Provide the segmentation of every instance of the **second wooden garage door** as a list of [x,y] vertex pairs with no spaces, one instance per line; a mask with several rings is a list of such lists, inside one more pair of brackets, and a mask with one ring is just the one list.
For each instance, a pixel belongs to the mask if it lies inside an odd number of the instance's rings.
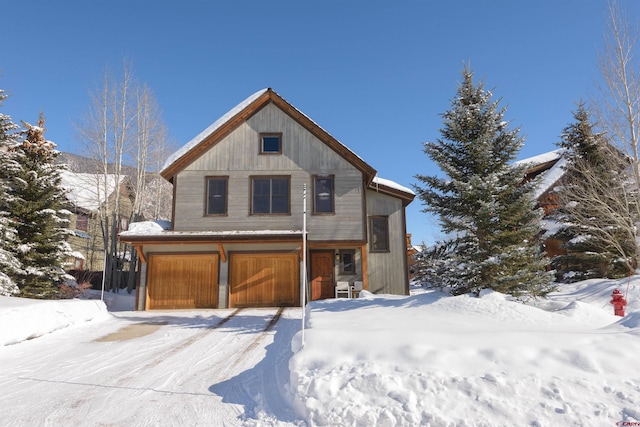
[[150,254],[148,262],[147,298],[146,309],[152,309],[217,308],[218,300],[218,254]]
[[238,253],[230,255],[230,288],[229,307],[265,307],[288,306],[299,306],[299,274],[298,253]]

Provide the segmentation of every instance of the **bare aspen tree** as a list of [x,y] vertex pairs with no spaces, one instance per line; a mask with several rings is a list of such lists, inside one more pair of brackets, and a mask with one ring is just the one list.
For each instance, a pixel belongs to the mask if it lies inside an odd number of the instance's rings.
[[[592,109],[600,127],[612,140],[619,150],[627,155],[630,160],[630,177],[634,183],[636,188],[640,188],[640,72],[638,60],[638,34],[637,25],[632,28],[617,1],[610,1],[608,11],[608,31],[605,36],[604,46],[599,57],[599,69],[602,79],[598,87],[598,94],[592,103]],[[640,206],[636,205],[633,213],[635,218],[640,218]]]
[[[116,290],[126,280],[128,291],[132,289],[136,263],[136,254],[129,246],[119,244],[117,235],[125,222],[140,220],[146,194],[147,175],[149,167],[149,154],[165,144],[166,132],[159,108],[151,90],[134,79],[130,64],[125,60],[121,75],[116,76],[108,70],[105,71],[101,86],[90,94],[91,103],[86,116],[78,127],[88,152],[96,163],[96,190],[104,204],[99,211],[100,220],[104,242],[105,259],[104,276],[106,290]],[[131,205],[123,198],[119,187],[125,175],[129,175],[132,188],[133,198]],[[125,259],[129,261],[129,278],[121,279]]]
[[114,280],[115,262],[117,258],[117,245],[116,238],[117,214],[120,208],[120,193],[118,188],[122,167],[122,157],[126,139],[128,126],[130,122],[126,116],[128,109],[127,95],[131,78],[129,68],[125,62],[122,79],[118,81],[109,70],[105,69],[101,86],[94,91],[90,93],[91,101],[85,116],[78,127],[88,154],[94,159],[96,166],[96,197],[103,204],[98,211],[103,240],[104,260],[103,273],[103,283],[106,290],[115,290],[117,285]]

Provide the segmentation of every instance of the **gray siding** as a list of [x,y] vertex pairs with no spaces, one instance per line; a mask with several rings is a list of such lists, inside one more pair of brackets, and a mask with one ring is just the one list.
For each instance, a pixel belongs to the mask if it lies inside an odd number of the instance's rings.
[[[270,103],[197,159],[178,174],[175,204],[174,231],[214,230],[301,230],[303,206],[302,194],[303,184],[307,184],[307,223],[310,240],[360,240],[364,238],[362,215],[363,198],[362,183],[362,173],[274,105]],[[291,215],[250,215],[250,177],[257,175],[285,175],[291,177]],[[317,174],[334,174],[335,196],[335,215],[312,215],[312,176]],[[205,216],[205,176],[228,176],[228,215],[219,217]],[[259,135],[264,132],[282,132],[282,154],[259,154]]]
[[[404,210],[401,200],[372,190],[367,190],[367,216],[388,216],[390,252],[370,252],[370,247],[367,247],[368,252],[368,277],[369,291],[376,293],[398,294],[402,295],[408,293],[408,274],[406,264],[407,252],[406,248],[405,221]],[[367,228],[370,223],[367,219]]]

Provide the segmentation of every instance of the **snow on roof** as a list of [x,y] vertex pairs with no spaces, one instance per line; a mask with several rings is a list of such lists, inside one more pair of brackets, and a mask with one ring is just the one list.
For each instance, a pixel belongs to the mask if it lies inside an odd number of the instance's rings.
[[390,180],[381,178],[377,176],[375,178],[374,176],[372,183],[374,184],[378,184],[383,185],[412,195],[416,194],[410,189]]
[[558,149],[545,153],[541,154],[514,162],[515,165],[530,164],[537,165],[551,161],[555,160],[561,157],[564,150],[562,149]]
[[535,195],[536,199],[539,197],[548,190],[552,188],[557,181],[564,175],[565,171],[566,159],[562,157],[547,171],[541,174],[541,179],[536,188]]
[[240,112],[268,90],[267,88],[258,91],[241,102],[213,123],[194,138],[168,157],[163,166],[161,173],[170,166],[177,160],[195,147],[207,137]]
[[155,221],[143,221],[139,222],[131,223],[128,230],[120,233],[121,237],[156,236],[200,236],[213,237],[236,236],[282,235],[282,236],[301,234],[302,230],[241,230],[219,231],[169,231],[163,228],[163,225]]
[[[62,186],[67,192],[67,198],[74,206],[91,211],[96,211],[105,202],[106,198],[114,192],[117,187],[115,175],[111,174],[106,175],[106,180],[104,174],[75,173],[70,171],[63,171],[60,173]],[[124,181],[125,176],[120,176],[120,184]]]

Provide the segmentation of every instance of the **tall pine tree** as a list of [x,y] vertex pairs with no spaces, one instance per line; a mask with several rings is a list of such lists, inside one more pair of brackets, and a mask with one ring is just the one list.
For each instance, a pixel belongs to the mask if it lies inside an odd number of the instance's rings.
[[637,202],[637,191],[627,184],[631,181],[626,173],[629,163],[623,154],[614,148],[604,134],[595,132],[589,112],[581,102],[574,114],[574,122],[569,124],[563,131],[559,145],[563,150],[565,162],[565,174],[558,192],[559,208],[553,215],[554,219],[563,226],[554,237],[562,241],[566,254],[555,258],[553,264],[562,280],[575,281],[596,277],[623,277],[634,264],[636,251],[635,224],[633,204]]
[[[16,247],[16,220],[9,214],[8,204],[12,199],[9,193],[10,183],[15,165],[12,159],[13,149],[17,143],[15,131],[19,128],[12,121],[11,117],[0,112],[0,295],[12,295],[20,292],[13,279],[22,271],[20,262],[11,250]],[[4,91],[0,89],[0,107],[6,98]]]
[[546,261],[535,240],[542,212],[535,210],[534,183],[523,183],[526,166],[514,166],[513,162],[523,143],[518,130],[508,130],[509,123],[503,120],[505,109],[499,107],[497,101],[492,101],[492,94],[484,89],[482,83],[476,86],[473,81],[473,74],[466,66],[462,73],[462,81],[448,111],[443,116],[443,127],[440,131],[441,137],[435,142],[425,142],[424,151],[437,164],[447,177],[417,175],[416,177],[425,187],[415,186],[418,195],[426,206],[424,211],[436,214],[443,230],[449,237],[441,245],[441,256],[436,262],[437,267],[433,277],[451,288],[454,294],[473,292],[477,294],[483,289],[492,289],[517,296],[526,295],[543,295],[551,291],[552,274],[545,271]]
[[24,122],[23,138],[13,150],[17,166],[10,190],[11,200],[8,207],[12,216],[19,219],[16,226],[17,238],[16,255],[25,270],[16,276],[15,280],[22,296],[36,298],[56,298],[59,294],[58,287],[65,275],[62,268],[70,248],[66,241],[65,214],[69,213],[64,208],[66,201],[65,194],[60,184],[59,165],[54,164],[54,160],[59,154],[54,144],[44,138],[44,119],[41,114],[37,127]]

